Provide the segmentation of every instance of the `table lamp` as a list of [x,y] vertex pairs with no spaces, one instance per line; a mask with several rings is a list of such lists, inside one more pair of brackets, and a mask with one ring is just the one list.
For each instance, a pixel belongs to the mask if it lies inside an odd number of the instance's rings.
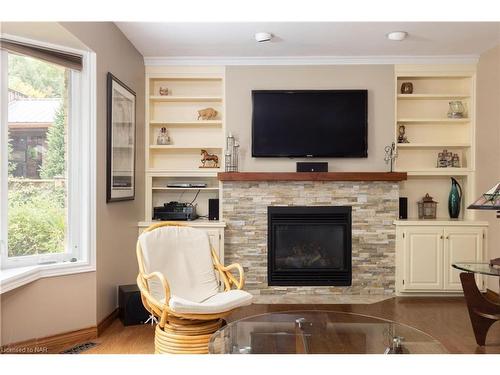
[[[497,218],[500,218],[500,182],[499,182],[480,197],[473,203],[467,207],[468,209],[489,210],[497,210]],[[495,265],[500,266],[500,258],[490,260],[490,265]]]

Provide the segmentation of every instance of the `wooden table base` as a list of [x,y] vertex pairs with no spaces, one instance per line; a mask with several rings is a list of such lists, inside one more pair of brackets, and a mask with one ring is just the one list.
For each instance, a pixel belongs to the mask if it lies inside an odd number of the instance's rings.
[[500,304],[487,299],[479,290],[475,281],[474,273],[465,272],[460,273],[460,277],[473,329],[477,344],[481,346],[485,346],[486,335],[491,325],[500,319]]

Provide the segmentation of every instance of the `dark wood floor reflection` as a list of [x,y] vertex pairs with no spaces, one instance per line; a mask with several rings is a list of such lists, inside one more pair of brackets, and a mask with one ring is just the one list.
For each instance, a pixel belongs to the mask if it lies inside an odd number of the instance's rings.
[[[311,310],[324,310],[354,312],[392,320],[408,325],[421,330],[439,340],[450,353],[500,353],[500,322],[493,325],[490,330],[484,348],[476,345],[465,302],[462,297],[397,297],[370,305],[362,304],[329,305],[321,304],[252,305],[241,309],[230,316],[227,320],[232,321],[243,317],[276,311]],[[136,326],[124,327],[118,319],[96,340],[100,344],[85,353],[154,353],[154,328],[150,326]]]

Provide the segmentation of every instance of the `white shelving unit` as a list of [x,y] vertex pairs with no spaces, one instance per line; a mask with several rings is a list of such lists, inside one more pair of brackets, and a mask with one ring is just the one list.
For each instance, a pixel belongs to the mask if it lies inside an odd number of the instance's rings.
[[[396,294],[438,294],[461,293],[461,288],[457,272],[451,268],[451,263],[459,261],[481,261],[487,257],[486,239],[487,233],[487,223],[475,221],[474,212],[465,208],[475,199],[475,95],[476,65],[400,65],[395,67],[395,139],[398,155],[395,166],[396,171],[408,172],[408,179],[400,184],[400,196],[408,197],[408,220],[396,220]],[[451,177],[457,178],[463,189],[461,213],[459,219],[450,219],[448,212],[448,198],[451,185]],[[417,203],[426,193],[430,194],[438,204],[436,220],[419,220]],[[459,154],[461,164],[459,168],[437,168],[438,153],[444,149]],[[466,110],[466,118],[447,118],[450,100],[461,100]],[[409,143],[397,143],[399,125],[404,125]],[[413,82],[413,94],[399,94],[402,82]]]
[[[401,196],[408,196],[409,218],[417,219],[417,203],[427,192],[439,202],[437,216],[448,217],[447,203],[450,186],[450,177],[455,177],[461,184],[464,191],[463,205],[461,212],[461,219],[473,219],[473,212],[465,209],[466,205],[474,198],[475,152],[475,85],[476,67],[472,65],[400,65],[395,67],[395,139],[399,156],[396,162],[396,170],[408,172],[409,179],[401,184]],[[444,148],[459,155],[461,163],[460,168],[437,168],[437,156]],[[466,110],[466,118],[447,118],[450,100],[462,100]],[[400,125],[404,125],[409,143],[397,143],[398,129]],[[412,82],[414,89],[413,94],[399,94],[402,82]]]
[[[148,66],[146,70],[146,128],[145,132],[146,172],[145,217],[139,225],[141,231],[152,222],[153,207],[172,201],[185,202],[192,202],[197,205],[197,213],[201,218],[184,224],[207,230],[215,248],[219,250],[219,254],[223,259],[223,229],[225,225],[222,219],[215,221],[207,221],[208,209],[208,199],[221,197],[221,185],[217,178],[217,172],[221,171],[224,164],[225,119],[225,92],[224,87],[225,71],[223,67],[212,67]],[[201,168],[201,152],[202,148],[219,157],[219,168]],[[173,188],[166,185],[176,182],[186,182],[207,183],[207,188]],[[198,111],[211,106],[218,112],[216,118],[209,120],[198,119]],[[165,127],[170,138],[170,145],[157,145],[157,137],[161,127]],[[168,95],[160,95],[160,88],[168,88]]]

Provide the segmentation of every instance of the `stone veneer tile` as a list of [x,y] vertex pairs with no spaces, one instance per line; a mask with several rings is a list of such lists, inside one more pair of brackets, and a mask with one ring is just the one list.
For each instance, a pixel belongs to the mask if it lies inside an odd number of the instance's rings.
[[[254,294],[261,295],[392,295],[395,287],[395,228],[392,221],[397,219],[399,188],[397,183],[387,182],[333,182],[329,181],[257,182],[224,181],[223,186],[222,213],[227,226],[225,232],[225,263],[230,264],[236,262],[241,264],[245,270],[246,284],[245,289]],[[267,285],[267,206],[290,206],[293,205],[301,206],[340,205],[352,205],[352,285],[348,287],[331,287],[327,286],[309,287],[280,287]]]

